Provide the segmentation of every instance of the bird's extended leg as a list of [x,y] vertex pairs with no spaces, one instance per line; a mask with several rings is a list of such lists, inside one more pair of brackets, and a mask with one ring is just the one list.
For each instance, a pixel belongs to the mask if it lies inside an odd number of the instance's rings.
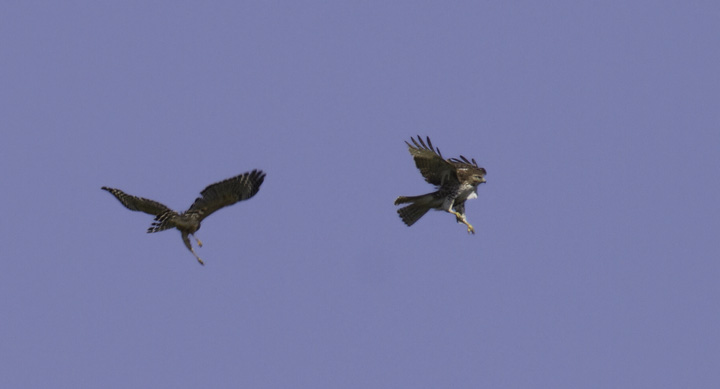
[[184,232],[182,232],[182,238],[185,245],[192,253],[196,258],[200,264],[204,266],[204,262],[201,259],[195,252],[191,245],[191,243],[188,237],[188,233]]
[[464,215],[463,215],[458,212],[456,212],[451,210],[447,212],[449,212],[456,216],[457,222],[459,222],[465,224],[468,228],[468,233],[473,234],[475,233],[474,230],[473,226],[468,223]]
[[[465,224],[468,228],[468,233],[474,234],[474,228],[467,221],[464,215],[459,212],[454,210],[454,200],[446,200],[443,204],[442,209],[449,213],[453,214],[458,222]],[[458,205],[462,207],[462,204]]]
[[201,247],[203,246],[202,242],[193,234],[192,236],[196,239],[198,246]]

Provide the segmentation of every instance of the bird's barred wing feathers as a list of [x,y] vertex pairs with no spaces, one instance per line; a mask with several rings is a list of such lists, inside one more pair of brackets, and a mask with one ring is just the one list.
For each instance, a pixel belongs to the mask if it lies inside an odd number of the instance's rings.
[[196,212],[199,214],[201,220],[219,209],[253,197],[258,191],[265,178],[265,173],[259,170],[252,171],[236,176],[208,186],[201,193],[201,197],[198,197],[188,210],[187,213]]
[[157,216],[165,212],[173,210],[158,202],[144,198],[130,195],[118,189],[106,187],[100,188],[107,191],[112,194],[127,208],[134,211],[138,211]]

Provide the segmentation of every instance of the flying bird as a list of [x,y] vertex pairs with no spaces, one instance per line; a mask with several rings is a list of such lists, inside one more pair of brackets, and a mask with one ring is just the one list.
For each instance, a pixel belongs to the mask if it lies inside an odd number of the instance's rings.
[[469,199],[477,198],[477,186],[485,181],[486,170],[478,165],[474,159],[469,160],[465,157],[444,159],[438,148],[434,148],[428,136],[426,143],[418,135],[417,139],[411,138],[412,144],[406,142],[417,167],[427,182],[436,186],[436,191],[428,194],[417,196],[400,196],[395,200],[394,205],[409,203],[411,204],[397,210],[400,217],[406,225],[411,226],[431,209],[441,210],[453,214],[458,222],[466,225],[468,233],[474,234],[474,228],[467,220],[465,214],[465,202]]
[[259,170],[254,170],[210,185],[201,192],[201,196],[197,198],[187,211],[179,213],[158,202],[144,198],[129,195],[118,189],[106,187],[100,188],[111,193],[128,209],[155,215],[154,221],[148,229],[146,233],[152,233],[174,228],[180,230],[183,242],[202,266],[204,263],[194,250],[188,237],[189,235],[196,239],[198,246],[202,248],[202,242],[193,235],[199,229],[203,220],[212,213],[222,208],[253,197],[258,191],[265,178],[265,173]]

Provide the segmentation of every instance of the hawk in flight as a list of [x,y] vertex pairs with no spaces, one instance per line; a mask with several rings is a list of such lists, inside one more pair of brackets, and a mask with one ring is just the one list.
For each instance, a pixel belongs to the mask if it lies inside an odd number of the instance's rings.
[[184,244],[193,254],[201,265],[205,264],[192,248],[188,235],[192,236],[197,240],[198,246],[202,247],[202,242],[193,235],[200,228],[202,220],[214,212],[222,208],[253,197],[258,191],[265,178],[265,173],[259,170],[254,170],[216,183],[205,188],[186,212],[179,213],[158,202],[144,198],[129,195],[118,189],[106,187],[101,187],[112,194],[128,209],[155,215],[155,220],[146,232],[152,233],[174,228],[180,230]]
[[485,181],[486,170],[478,165],[474,159],[469,160],[463,156],[456,158],[444,159],[438,148],[434,148],[428,136],[426,143],[418,135],[417,139],[411,138],[412,144],[406,142],[417,167],[427,182],[436,186],[437,191],[419,196],[400,196],[395,201],[395,205],[411,203],[397,211],[404,223],[408,226],[412,225],[431,209],[441,210],[453,214],[456,218],[457,222],[465,224],[468,228],[468,233],[474,233],[474,228],[467,221],[465,214],[465,200],[477,198],[477,186]]

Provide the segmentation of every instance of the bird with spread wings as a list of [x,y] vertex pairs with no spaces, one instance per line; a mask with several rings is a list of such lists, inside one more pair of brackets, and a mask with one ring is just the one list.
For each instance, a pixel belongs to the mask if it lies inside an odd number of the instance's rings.
[[463,156],[456,158],[444,159],[439,149],[433,146],[428,136],[426,143],[419,135],[417,139],[411,138],[412,144],[406,142],[417,167],[427,182],[435,186],[437,191],[419,196],[400,196],[395,201],[395,205],[409,203],[411,204],[397,210],[400,217],[406,225],[411,226],[431,209],[441,210],[453,214],[458,222],[466,225],[468,232],[474,234],[474,228],[467,220],[465,214],[465,202],[469,199],[477,198],[477,186],[485,181],[486,170],[478,165],[474,159],[469,160]]
[[193,235],[201,226],[201,221],[214,212],[222,208],[253,197],[258,191],[265,178],[265,173],[259,170],[255,170],[215,183],[206,187],[201,193],[201,197],[197,198],[187,211],[179,213],[158,202],[144,198],[129,195],[118,189],[106,187],[100,188],[111,193],[128,209],[147,213],[155,216],[154,221],[147,231],[149,233],[159,232],[167,229],[176,228],[181,232],[182,239],[185,245],[192,253],[201,265],[205,264],[195,252],[188,237],[192,236],[197,240],[198,246],[202,248],[202,242]]

